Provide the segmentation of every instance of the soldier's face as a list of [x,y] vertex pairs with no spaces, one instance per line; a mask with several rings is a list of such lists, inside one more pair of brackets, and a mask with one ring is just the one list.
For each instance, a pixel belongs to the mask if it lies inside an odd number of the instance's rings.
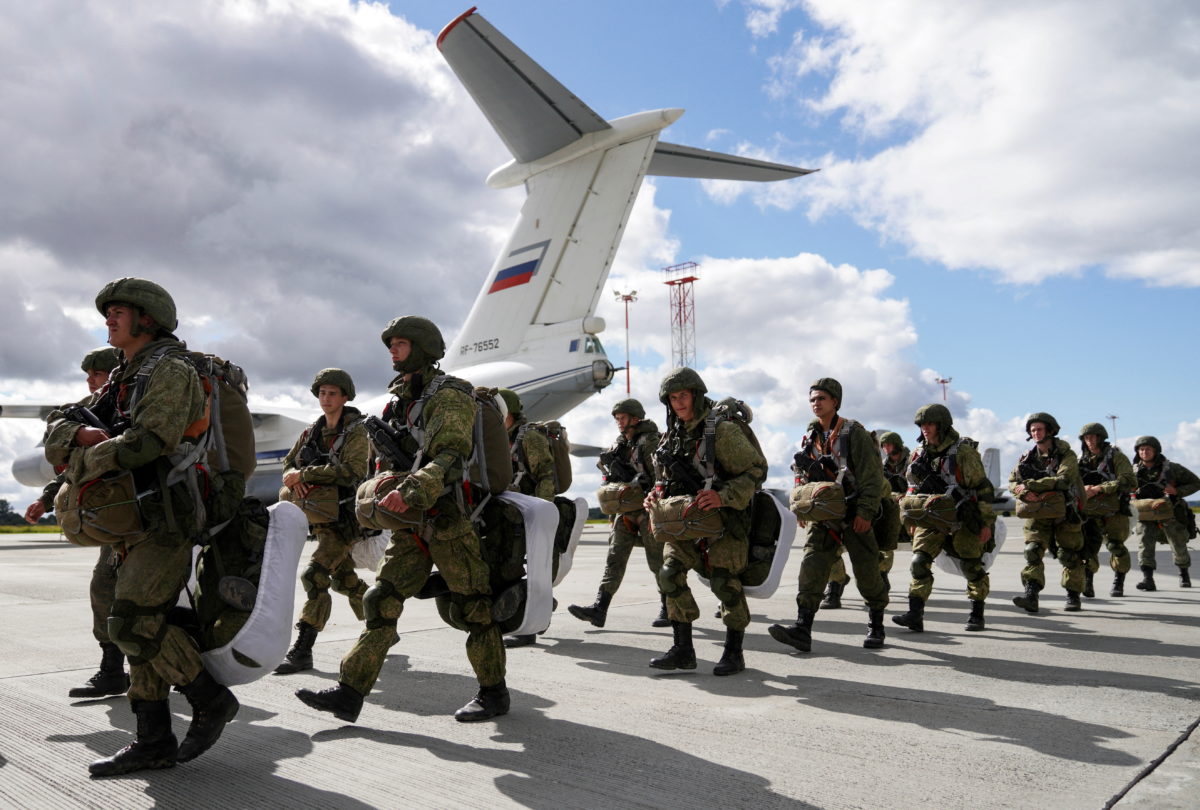
[[110,375],[109,371],[92,370],[88,372],[86,377],[89,393],[94,393],[102,387],[108,380]]
[[1144,463],[1149,463],[1153,462],[1156,456],[1157,452],[1151,445],[1142,445],[1137,448],[1137,454],[1140,460]]
[[324,414],[329,415],[338,412],[349,401],[349,397],[345,395],[340,387],[335,385],[321,385],[318,389],[318,400],[321,408]]
[[393,337],[389,342],[388,348],[393,363],[401,363],[407,360],[411,352],[412,347],[411,340],[399,337]]
[[1046,424],[1039,422],[1034,422],[1029,427],[1029,433],[1035,443],[1041,444],[1048,438],[1048,430]]
[[814,415],[821,420],[825,420],[831,417],[836,413],[837,405],[837,400],[824,391],[816,390],[811,390],[809,396],[810,407]]
[[114,303],[107,306],[105,310],[105,324],[108,330],[108,340],[109,344],[121,350],[132,345],[135,339],[131,332],[135,322],[140,322],[143,327],[151,327],[154,321],[144,314],[139,316],[139,312],[134,306],[118,303]]
[[1101,445],[1101,438],[1095,434],[1085,434],[1083,439],[1090,453],[1098,453]]
[[938,427],[937,423],[927,422],[919,425],[922,436],[927,444],[936,442],[938,438]]
[[625,413],[619,413],[614,415],[614,419],[620,432],[624,433],[630,428],[637,424],[639,420],[637,418]]
[[693,418],[694,406],[694,396],[692,390],[685,389],[680,391],[669,393],[669,399],[670,407],[677,418],[684,422],[689,421]]

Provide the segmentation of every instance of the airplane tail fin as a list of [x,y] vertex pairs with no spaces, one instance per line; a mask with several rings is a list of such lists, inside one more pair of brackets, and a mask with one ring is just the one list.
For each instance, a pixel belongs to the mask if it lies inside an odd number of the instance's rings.
[[984,452],[982,461],[984,465],[987,476],[998,494],[1003,489],[1000,475],[1000,454],[998,448],[988,448]]

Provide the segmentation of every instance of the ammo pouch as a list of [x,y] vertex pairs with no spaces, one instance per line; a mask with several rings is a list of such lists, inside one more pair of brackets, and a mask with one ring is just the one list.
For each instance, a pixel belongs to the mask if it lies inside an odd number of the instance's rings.
[[356,494],[355,513],[360,525],[368,529],[413,531],[420,529],[424,522],[426,512],[410,508],[401,514],[379,507],[379,501],[389,493],[400,487],[408,473],[388,473],[377,477],[368,479],[359,486]]
[[282,486],[279,492],[279,500],[288,501],[300,507],[311,524],[317,525],[333,523],[337,521],[339,516],[339,493],[337,485],[319,485],[315,484],[310,486],[307,496],[299,497],[290,487]]
[[1131,505],[1135,511],[1139,521],[1148,522],[1164,522],[1174,518],[1174,506],[1169,498],[1147,498],[1145,499],[1135,499],[1131,501]]
[[1016,498],[1016,504],[1015,513],[1018,518],[1040,520],[1063,520],[1066,516],[1066,500],[1065,493],[1055,490],[1039,493],[1043,499],[1035,502],[1026,501],[1022,498]]
[[840,482],[822,481],[804,484],[793,489],[790,496],[789,507],[798,520],[806,522],[840,521],[845,518],[847,505],[843,486]]
[[893,493],[883,492],[880,503],[880,515],[872,522],[878,546],[881,551],[895,551],[898,544],[898,539],[901,528],[901,512],[898,500]]
[[650,509],[652,531],[656,539],[662,541],[672,540],[677,541],[686,540],[716,539],[724,535],[724,528],[718,508],[705,511],[695,507],[693,496],[680,495],[663,498],[654,502]]
[[905,495],[900,501],[900,507],[905,525],[933,530],[944,533],[950,533],[955,530],[957,509],[953,498],[946,494],[926,495],[914,495]]
[[1107,517],[1117,514],[1120,508],[1121,495],[1118,491],[1113,493],[1102,493],[1085,498],[1081,511],[1084,517]]
[[597,491],[601,513],[608,515],[618,515],[642,509],[645,494],[640,486],[636,483],[625,483],[613,482],[602,485]]
[[66,481],[55,496],[54,506],[62,532],[70,542],[83,546],[108,545],[138,539],[144,532],[133,473],[127,471],[106,475],[79,485]]

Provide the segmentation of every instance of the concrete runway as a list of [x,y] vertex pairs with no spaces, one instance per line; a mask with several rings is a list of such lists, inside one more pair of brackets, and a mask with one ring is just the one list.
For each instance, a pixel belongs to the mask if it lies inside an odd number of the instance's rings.
[[[335,594],[333,619],[315,647],[316,671],[286,677],[270,676],[236,690],[243,708],[217,745],[198,760],[169,769],[92,782],[85,765],[127,744],[134,723],[125,698],[72,702],[65,693],[94,673],[100,656],[90,631],[87,584],[97,551],[73,547],[51,535],[0,535],[0,807],[225,807],[350,808],[368,807],[695,808],[701,807],[940,808],[1194,808],[1200,806],[1200,668],[1200,588],[1182,591],[1168,552],[1158,551],[1160,591],[1136,592],[1131,573],[1125,599],[1110,599],[1107,567],[1097,577],[1098,594],[1079,614],[1064,613],[1056,561],[1048,560],[1042,612],[1032,616],[1012,606],[1022,564],[1019,521],[1009,519],[1010,540],[993,566],[986,632],[966,633],[962,626],[968,611],[962,580],[939,571],[922,635],[888,623],[888,646],[877,652],[861,648],[866,618],[852,584],[840,610],[818,613],[812,654],[797,654],[767,636],[768,624],[794,618],[799,549],[794,549],[782,587],[770,600],[752,600],[744,674],[722,678],[710,675],[724,638],[711,593],[695,588],[704,616],[694,627],[700,668],[690,673],[661,673],[645,665],[670,644],[670,632],[649,627],[658,603],[644,558],[634,557],[602,631],[568,615],[567,604],[591,604],[602,569],[606,535],[589,528],[566,582],[556,592],[560,607],[538,646],[508,652],[512,713],[489,723],[459,724],[450,717],[475,691],[460,632],[442,625],[431,603],[413,601],[400,621],[401,636],[356,726],[313,712],[293,697],[295,688],[330,686],[358,628],[344,600]],[[908,551],[898,553],[889,616],[905,610]],[[175,730],[181,739],[191,712],[181,695],[174,694]]]

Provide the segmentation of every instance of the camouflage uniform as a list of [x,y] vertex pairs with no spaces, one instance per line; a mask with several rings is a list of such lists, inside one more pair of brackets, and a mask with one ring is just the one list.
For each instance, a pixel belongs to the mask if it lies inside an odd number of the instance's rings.
[[1110,553],[1109,564],[1114,573],[1113,596],[1123,596],[1124,578],[1131,568],[1131,559],[1125,544],[1130,532],[1130,518],[1129,495],[1137,486],[1137,478],[1129,458],[1118,448],[1107,442],[1107,431],[1096,422],[1082,428],[1080,438],[1089,433],[1096,433],[1102,440],[1099,453],[1094,454],[1089,451],[1086,443],[1081,443],[1079,462],[1081,477],[1087,486],[1093,477],[1104,482],[1096,484],[1104,495],[1120,494],[1120,502],[1117,513],[1106,516],[1084,516],[1083,526],[1086,573],[1085,595],[1091,597],[1094,593],[1091,580],[1094,573],[1099,570],[1099,550],[1103,545]]
[[555,497],[556,483],[555,463],[548,438],[540,431],[530,426],[523,416],[516,419],[509,432],[510,444],[512,448],[515,477],[510,489],[521,493],[553,502]]
[[[608,552],[599,590],[611,596],[617,592],[623,580],[629,558],[634,547],[640,546],[645,549],[646,561],[652,573],[656,578],[663,565],[664,544],[655,538],[650,530],[648,513],[644,508],[623,514],[611,516],[611,527]],[[634,436],[631,441],[621,435],[610,451],[628,458],[635,467],[647,471],[641,483],[644,491],[648,491],[652,483],[654,451],[661,437],[657,426],[652,420],[643,420],[634,426]]]
[[[1061,583],[1068,595],[1067,610],[1079,610],[1079,597],[1085,586],[1082,523],[1076,504],[1082,496],[1083,486],[1078,467],[1078,459],[1068,442],[1057,437],[1059,426],[1048,414],[1035,414],[1026,423],[1042,422],[1047,425],[1053,443],[1049,454],[1044,454],[1036,446],[1023,457],[1009,476],[1010,491],[1018,485],[1033,493],[1062,492],[1067,501],[1067,513],[1063,519],[1025,519],[1024,526],[1026,566],[1021,570],[1021,580],[1025,588],[1024,596],[1014,597],[1014,603],[1030,612],[1037,612],[1037,593],[1045,587],[1044,555],[1053,545],[1057,547],[1057,558],[1062,567]],[[1027,461],[1044,470],[1034,477],[1022,472],[1022,467]]]
[[1140,497],[1157,497],[1157,489],[1153,495],[1145,493],[1147,486],[1160,488],[1168,484],[1174,484],[1177,493],[1169,498],[1177,505],[1174,518],[1162,521],[1141,521],[1142,531],[1139,564],[1147,582],[1151,583],[1151,587],[1144,587],[1145,581],[1137,586],[1140,590],[1153,590],[1153,572],[1156,567],[1155,551],[1157,543],[1168,542],[1172,548],[1174,564],[1180,569],[1181,586],[1190,588],[1190,555],[1187,548],[1188,532],[1181,520],[1180,510],[1188,508],[1182,499],[1200,490],[1200,478],[1180,464],[1168,460],[1161,454],[1161,446],[1155,437],[1138,437],[1135,446],[1135,452],[1139,446],[1150,445],[1156,449],[1154,460],[1148,465],[1139,458],[1135,462],[1135,471]]
[[[302,433],[284,460],[284,475],[297,470],[303,484],[338,486],[339,500],[352,499],[340,507],[337,522],[310,525],[310,529],[318,544],[301,578],[307,597],[300,614],[300,620],[319,632],[324,629],[332,610],[331,589],[346,596],[356,617],[363,620],[362,598],[368,587],[357,575],[351,553],[352,545],[361,538],[361,530],[354,515],[353,500],[355,489],[368,476],[369,442],[359,410],[345,405],[340,424],[330,427],[322,416]],[[335,452],[322,460],[328,463],[301,464],[298,459],[304,446],[314,439],[324,454],[329,454],[338,440],[342,440]]]

